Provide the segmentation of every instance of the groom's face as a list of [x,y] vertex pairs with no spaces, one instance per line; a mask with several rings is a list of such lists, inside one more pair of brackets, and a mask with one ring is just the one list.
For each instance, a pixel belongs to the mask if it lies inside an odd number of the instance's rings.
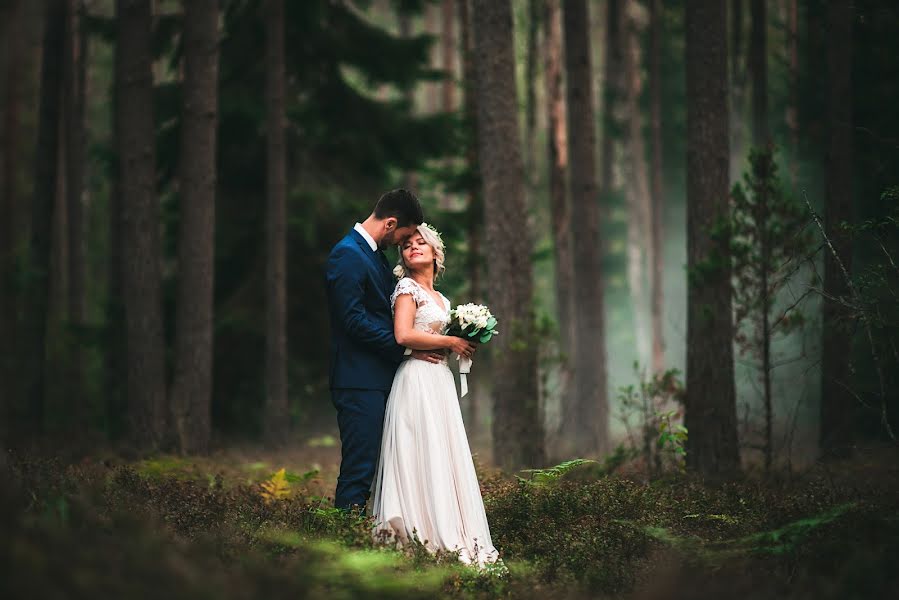
[[395,246],[402,243],[417,230],[417,225],[411,224],[405,227],[397,228],[397,223],[395,218],[388,218],[385,223],[386,230],[381,242],[381,248],[385,249],[391,246]]

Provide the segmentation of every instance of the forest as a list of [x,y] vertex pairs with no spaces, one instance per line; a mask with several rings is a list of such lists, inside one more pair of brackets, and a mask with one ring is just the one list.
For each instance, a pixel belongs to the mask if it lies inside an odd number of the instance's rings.
[[[876,0],[0,0],[0,479],[0,594],[5,598],[133,597],[452,598],[881,598],[899,583],[899,68],[899,2]],[[384,191],[411,189],[446,245],[446,271],[436,287],[454,303],[485,303],[497,318],[502,333],[478,350],[460,405],[493,540],[508,569],[483,572],[416,544],[399,549],[376,543],[367,516],[333,508],[342,447],[329,384],[331,325],[324,273],[332,247],[369,214]]]

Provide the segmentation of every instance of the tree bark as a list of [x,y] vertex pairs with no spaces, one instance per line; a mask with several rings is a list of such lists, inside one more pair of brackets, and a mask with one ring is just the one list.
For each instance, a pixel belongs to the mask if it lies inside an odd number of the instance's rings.
[[555,274],[555,290],[561,349],[568,362],[573,356],[572,340],[573,336],[572,326],[573,266],[570,231],[570,209],[566,191],[566,182],[568,163],[566,108],[563,92],[562,20],[560,0],[546,0],[544,20],[544,71],[546,91],[548,134],[550,214],[553,238],[553,251]]
[[725,5],[718,0],[689,0],[686,7],[687,165],[688,291],[686,425],[689,431],[687,466],[709,478],[727,477],[739,469],[735,402],[729,240],[727,233],[729,177],[726,16]]
[[[466,223],[466,236],[468,241],[467,270],[469,287],[468,291],[470,302],[483,302],[482,276],[483,260],[481,249],[482,243],[482,222],[484,210],[480,195],[480,181],[476,178],[479,172],[477,122],[477,93],[473,59],[474,47],[471,31],[470,0],[457,0],[459,16],[462,57],[462,76],[464,92],[463,113],[468,132],[465,153],[465,160],[471,183],[467,194]],[[480,396],[474,389],[468,396],[468,411],[466,422],[470,428],[472,438],[476,440],[481,437]]]
[[77,331],[69,351],[69,382],[66,393],[75,424],[80,426],[86,424],[87,412],[84,384],[85,356],[79,333],[86,325],[87,318],[86,291],[85,223],[83,206],[86,139],[85,114],[86,84],[87,36],[83,30],[82,21],[85,8],[83,0],[68,0],[70,8],[68,18],[69,33],[67,37],[68,53],[65,97],[66,149],[66,196],[68,231],[68,322]]
[[595,129],[590,44],[588,32],[588,14],[585,0],[569,0],[563,4],[564,49],[567,80],[568,130],[579,134],[568,136],[568,151],[570,163],[571,232],[574,274],[573,314],[575,394],[563,409],[564,427],[577,453],[596,455],[607,451],[610,446],[608,434],[609,418],[607,387],[602,270],[595,164]]
[[752,82],[752,118],[753,146],[760,148],[768,143],[769,139],[768,118],[768,99],[767,30],[767,13],[766,0],[751,0],[751,30],[749,63]]
[[19,157],[21,152],[19,134],[20,84],[23,49],[22,35],[24,20],[21,0],[12,0],[4,11],[3,36],[6,42],[5,87],[3,123],[3,139],[2,192],[0,196],[0,399],[0,418],[4,422],[0,427],[0,441],[5,440],[8,426],[13,416],[14,402],[19,396],[15,374],[17,334],[18,296],[14,280],[15,274],[17,245],[16,216],[17,210]]
[[[829,147],[827,163],[827,178],[825,228],[837,254],[850,274],[852,265],[852,244],[839,224],[853,221],[853,194],[852,79],[853,9],[850,0],[832,0],[827,8],[828,31],[827,71],[829,75],[828,98]],[[853,438],[852,409],[854,400],[847,388],[851,387],[849,361],[852,342],[848,312],[842,304],[829,298],[846,298],[849,294],[848,283],[833,256],[829,252],[825,254],[824,277],[821,422],[820,445],[824,456],[844,454]]]
[[790,133],[791,160],[790,168],[791,180],[794,186],[798,183],[799,161],[799,108],[800,94],[799,87],[800,83],[799,76],[799,43],[798,0],[789,0],[787,31],[789,82],[789,102],[786,113],[786,123]]
[[542,464],[545,459],[542,419],[539,408],[533,309],[533,278],[530,259],[532,246],[526,219],[526,191],[520,145],[515,77],[511,6],[508,0],[474,0],[473,15],[477,80],[479,155],[485,203],[484,218],[490,259],[488,263],[490,304],[505,329],[497,339],[493,356],[494,398],[493,439],[495,462],[509,469]]
[[219,0],[191,0],[184,2],[184,74],[180,158],[180,191],[181,213],[179,237],[179,263],[174,376],[171,397],[171,405],[181,453],[207,453],[210,445],[213,352],[214,229],[215,219],[217,96],[218,89]]
[[536,152],[535,143],[537,124],[537,107],[536,88],[538,52],[539,16],[538,0],[528,0],[528,22],[525,63],[525,77],[524,82],[526,87],[525,110],[525,165],[527,182],[531,190],[536,186]]
[[[568,166],[567,141],[567,119],[563,84],[562,23],[561,0],[546,0],[544,4],[544,42],[543,46],[547,128],[547,140],[549,179],[549,206],[553,244],[556,314],[559,330],[559,347],[561,358],[558,392],[558,410],[561,417],[562,407],[571,403],[572,388],[573,332],[573,297],[574,281],[570,229],[571,213],[566,191]],[[552,442],[553,454],[558,454],[560,441],[564,439],[563,423],[560,418]]]
[[643,87],[642,74],[642,27],[635,12],[640,9],[633,0],[623,0],[622,9],[622,115],[625,127],[625,189],[629,215],[628,221],[627,268],[629,289],[631,296],[631,307],[634,319],[636,347],[639,363],[645,366],[650,361],[651,335],[648,319],[650,311],[648,299],[644,286],[648,250],[646,242],[651,239],[651,201],[650,184],[643,130],[644,125],[641,104]]
[[665,203],[663,181],[663,152],[661,110],[661,61],[662,9],[661,0],[650,0],[650,52],[649,63],[651,138],[651,185],[652,207],[650,247],[649,253],[650,259],[652,342],[652,369],[654,373],[661,373],[665,367],[663,275],[664,271],[663,230]]
[[27,390],[25,398],[28,403],[29,427],[39,431],[43,427],[46,363],[46,338],[49,304],[49,292],[48,277],[51,259],[53,212],[57,189],[58,170],[60,105],[62,74],[60,69],[63,64],[66,8],[64,0],[49,0],[46,7],[41,70],[38,134],[35,156],[35,174],[32,204],[32,217],[30,243],[30,280],[26,293],[24,337],[27,341]]
[[160,260],[160,209],[156,195],[155,140],[151,38],[152,17],[150,0],[117,0],[118,38],[116,44],[119,64],[117,87],[123,265],[122,278],[127,344],[127,396],[131,436],[139,447],[151,450],[160,447],[166,433],[167,417]]
[[287,442],[289,420],[287,386],[286,237],[286,151],[285,128],[286,112],[284,38],[284,0],[266,0],[266,53],[267,157],[266,264],[266,404],[264,420],[266,441],[273,446]]
[[608,196],[614,188],[614,173],[616,140],[619,136],[616,112],[621,84],[622,59],[621,52],[621,0],[607,0],[604,78],[603,99],[603,125],[601,145],[600,185],[604,196]]
[[745,87],[746,83],[743,42],[744,28],[744,0],[732,0],[730,7],[730,24],[731,44],[730,51],[731,117],[730,121],[731,129],[731,179],[740,179],[743,169],[742,158],[745,152],[744,125],[743,119],[745,106]]

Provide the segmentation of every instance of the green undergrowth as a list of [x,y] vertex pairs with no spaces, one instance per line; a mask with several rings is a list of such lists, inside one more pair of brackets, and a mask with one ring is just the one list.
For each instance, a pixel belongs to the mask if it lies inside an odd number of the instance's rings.
[[857,590],[885,590],[894,585],[899,557],[899,496],[888,478],[837,481],[812,476],[793,486],[747,481],[710,486],[683,476],[647,484],[597,473],[590,462],[572,462],[516,477],[484,472],[481,479],[493,541],[502,553],[508,572],[485,574],[460,564],[452,554],[431,555],[420,546],[398,550],[373,543],[368,518],[334,509],[329,498],[309,494],[305,484],[315,473],[276,472],[268,465],[253,470],[257,482],[270,478],[281,492],[266,494],[259,483],[246,483],[240,469],[229,481],[188,460],[166,457],[120,465],[86,462],[76,464],[19,456],[9,458],[0,499],[1,564],[10,566],[0,586],[3,598],[87,597],[186,598],[432,598],[436,596],[483,598],[650,597],[660,578],[671,581],[665,596],[715,597],[723,580],[768,597],[858,597]]

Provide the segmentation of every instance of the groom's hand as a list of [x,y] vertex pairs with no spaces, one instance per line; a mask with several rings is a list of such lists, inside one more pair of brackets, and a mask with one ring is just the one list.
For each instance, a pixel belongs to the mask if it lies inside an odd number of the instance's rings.
[[444,353],[439,350],[412,350],[411,356],[416,359],[436,364],[441,362],[444,358]]

